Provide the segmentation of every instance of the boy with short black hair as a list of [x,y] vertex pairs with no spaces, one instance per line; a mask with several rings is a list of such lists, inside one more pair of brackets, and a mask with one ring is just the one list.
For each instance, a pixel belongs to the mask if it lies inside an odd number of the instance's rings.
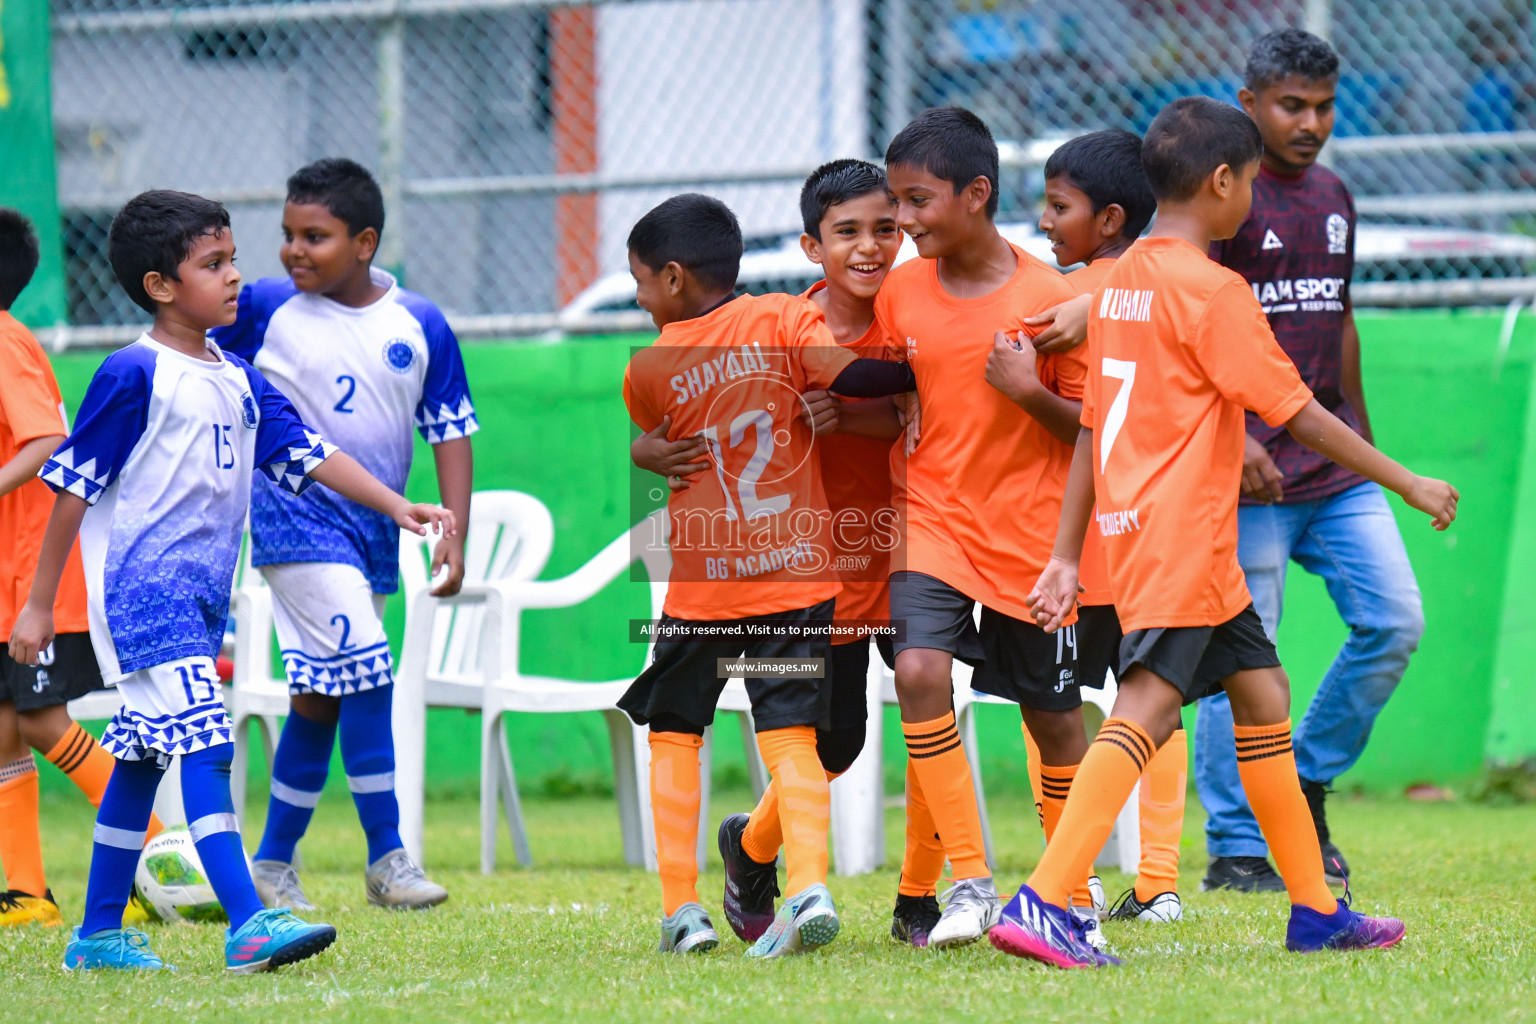
[[[0,648],[0,862],[8,886],[0,895],[0,926],[63,923],[44,874],[38,822],[38,776],[31,748],[43,753],[98,807],[110,776],[114,759],[68,715],[67,702],[104,686],[87,631],[85,582],[77,544],[71,550],[54,611],[62,631],[36,667],[16,662]],[[7,370],[0,378],[0,642],[6,641],[31,583],[53,496],[36,474],[68,432],[59,389],[47,357],[31,333],[8,312],[31,279],[39,261],[39,242],[29,220],[14,209],[0,209],[0,362]],[[159,820],[151,818],[148,838],[160,830]]]
[[[280,255],[289,277],[257,280],[242,290],[237,321],[213,333],[220,346],[248,360],[290,398],[303,421],[346,449],[366,453],[367,464],[392,490],[404,490],[413,457],[412,422],[432,448],[442,500],[462,525],[468,522],[472,476],[471,434],[479,429],[457,341],[438,307],[372,264],[386,217],[381,191],[368,171],[350,159],[326,158],[301,168],[288,179]],[[252,563],[260,567],[273,595],[274,622],[293,703],[274,757],[268,818],[253,863],[257,887],[267,905],[313,910],[293,865],[295,851],[322,793],[338,733],[348,785],[367,839],[365,887],[369,904],[399,909],[432,907],[449,897],[403,850],[394,781],[392,658],[382,621],[384,598],[398,589],[399,529],[389,517],[318,486],[296,499],[260,478],[252,487]],[[448,568],[434,595],[457,593],[464,573],[464,534],[440,539],[433,553],[432,572]]]
[[[832,638],[827,683],[831,691],[829,721],[816,729],[817,754],[830,782],[850,768],[864,746],[867,714],[866,683],[872,622],[888,620],[887,578],[894,514],[891,508],[890,448],[902,429],[889,398],[841,401],[826,391],[806,394],[807,405],[827,412],[816,420],[816,447],[829,510],[836,525],[832,536],[842,590],[835,599],[834,617],[840,631]],[[840,158],[820,166],[807,177],[801,191],[802,249],[826,276],[801,296],[819,305],[836,342],[862,355],[882,358],[888,347],[874,316],[874,298],[902,242],[883,170],[867,161]],[[717,839],[726,871],[724,909],[734,932],[746,942],[755,942],[773,922],[778,892],[776,858],[783,843],[777,782],[771,782],[752,814],[731,814],[722,822]],[[636,441],[631,452],[637,465],[676,480],[674,490],[690,486],[686,477],[709,469],[707,446],[698,438],[666,442],[666,417],[657,428]],[[887,639],[876,640],[889,661]],[[925,934],[932,921],[912,925]]]
[[118,758],[97,818],[84,919],[65,951],[65,969],[164,969],[142,932],[119,928],[160,778],[173,757],[179,757],[186,818],[202,864],[230,923],[225,942],[225,968],[238,974],[270,969],[315,955],[335,940],[332,926],[300,923],[287,909],[263,909],[247,870],[229,789],[232,726],[219,692],[213,661],[223,637],[254,469],[298,494],[316,479],[423,534],[428,523],[453,532],[453,514],[432,506],[410,504],[304,425],[285,397],[242,359],[222,352],[206,332],[235,320],[240,283],[228,213],[220,204],[183,192],[151,191],[133,198],[113,220],[108,249],[115,275],[135,303],[156,317],[149,332],[105,360],[91,381],[74,430],[39,473],[57,492],[29,596],[10,636],[9,653],[18,663],[33,664],[55,636],[53,610],[61,576],[77,533],[86,569],[91,637],[104,676],[115,684],[125,704],[109,725],[102,744]]
[[[1046,161],[1044,207],[1039,223],[1061,266],[1083,265],[1067,275],[1068,283],[1081,292],[1096,293],[1115,261],[1144,232],[1157,207],[1141,159],[1141,138],[1125,130],[1107,130],[1080,136],[1059,146]],[[1182,919],[1182,906],[1177,891],[1178,853],[1187,784],[1187,742],[1180,722],[1173,722],[1174,732],[1148,765],[1140,782],[1139,811],[1142,855],[1134,888],[1126,891],[1110,911],[1111,918],[1169,922]],[[1077,635],[1079,665],[1083,678],[1102,679],[1114,668],[1122,634],[1109,586],[1098,528],[1092,525],[1083,550]],[[1060,793],[1068,787],[1048,773],[1044,780],[1031,742],[1031,784],[1043,813],[1042,786]],[[1046,839],[1053,833],[1062,805],[1057,802]],[[1093,894],[1102,902],[1102,889]]]
[[1318,842],[1295,772],[1290,736],[1288,681],[1250,601],[1236,557],[1236,483],[1241,473],[1243,408],[1253,408],[1270,424],[1284,423],[1301,442],[1394,490],[1443,530],[1456,518],[1457,491],[1442,481],[1418,477],[1383,455],[1320,406],[1277,344],[1246,281],[1206,257],[1211,240],[1230,237],[1247,216],[1261,149],[1258,131],[1243,112],[1210,98],[1175,100],[1156,117],[1143,143],[1143,162],[1159,206],[1157,227],[1118,260],[1104,281],[1089,322],[1090,377],[1055,551],[1028,599],[1042,627],[1059,629],[1076,603],[1082,538],[1095,502],[1117,611],[1127,633],[1120,647],[1117,702],[1082,763],[1054,837],[1028,883],[1009,904],[989,938],[1001,950],[1061,967],[1098,967],[1120,962],[1093,949],[1066,908],[1068,890],[1106,840],[1116,814],[1156,749],[1168,740],[1175,710],[1220,688],[1233,704],[1242,781],[1293,900],[1285,944],[1293,951],[1382,948],[1402,940],[1402,921],[1366,917],[1330,895],[1324,876]]
[[[999,904],[984,850],[979,811],[953,711],[951,668],[956,656],[976,667],[972,687],[1019,703],[1024,729],[1037,740],[1045,761],[1069,777],[1086,746],[1079,686],[1103,684],[1080,677],[1072,631],[1049,637],[1030,619],[1022,583],[1043,568],[1070,460],[1078,397],[1086,372],[1081,352],[1037,356],[1031,341],[1043,328],[1029,319],[1078,295],[1058,272],[1006,241],[996,230],[998,153],[989,130],[973,113],[953,107],[926,111],[894,137],[886,153],[887,175],[898,202],[898,222],[922,256],[893,270],[875,304],[886,333],[902,342],[914,370],[922,409],[922,444],[905,462],[903,569],[891,577],[891,616],[906,629],[896,646],[896,686],[909,756],[908,803],[909,833],[939,836],[956,880],[928,942],[940,948],[975,941],[996,921]],[[905,897],[932,891],[941,868],[910,843],[898,892]],[[1015,386],[1003,391],[988,366],[1006,361]],[[982,605],[980,632],[972,622],[976,602]],[[1085,884],[1082,911],[1093,913]],[[993,388],[978,387],[984,375],[996,381]]]
[[[810,458],[811,432],[802,415],[804,393],[823,388],[858,398],[910,391],[912,375],[906,365],[859,357],[834,341],[815,302],[785,295],[734,296],[742,245],[739,227],[728,207],[706,195],[686,194],[667,200],[640,219],[629,236],[629,265],[637,283],[637,300],[663,332],[654,344],[636,353],[626,371],[623,397],[640,430],[656,434],[664,422],[674,437],[704,436],[711,469],[669,498],[672,570],[652,661],[619,703],[637,724],[650,726],[652,807],[663,896],[661,952],[706,952],[719,937],[698,900],[696,846],[700,800],[698,752],[729,672],[716,671],[719,659],[830,657],[827,631],[841,584],[830,569],[832,544],[818,458]],[[841,926],[826,883],[829,806],[826,771],[818,754],[817,727],[827,720],[831,688],[821,680],[746,673],[761,754],[773,777],[788,872],[788,899],[747,952],[751,957],[776,957],[814,950],[834,939]]]

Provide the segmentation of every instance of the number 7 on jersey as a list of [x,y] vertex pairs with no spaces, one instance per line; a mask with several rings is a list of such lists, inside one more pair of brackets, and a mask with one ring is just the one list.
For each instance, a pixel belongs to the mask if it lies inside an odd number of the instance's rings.
[[1124,381],[1111,403],[1105,418],[1100,447],[1100,472],[1103,472],[1113,446],[1126,420],[1130,396],[1134,383],[1136,366],[1135,362],[1104,357],[1102,361],[1102,373],[1104,377],[1117,379]]

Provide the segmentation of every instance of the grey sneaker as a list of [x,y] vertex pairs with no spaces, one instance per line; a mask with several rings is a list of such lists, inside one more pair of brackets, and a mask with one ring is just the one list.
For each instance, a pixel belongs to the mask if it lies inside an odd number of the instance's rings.
[[692,952],[703,953],[715,948],[719,942],[719,937],[703,907],[695,902],[687,902],[680,907],[671,915],[663,918],[660,925],[660,943],[657,952],[682,954]]
[[422,869],[400,848],[386,854],[368,866],[365,878],[368,902],[373,905],[397,909],[425,909],[444,902],[449,896],[447,890],[428,879]]
[[1091,907],[1084,908],[1072,905],[1068,908],[1070,914],[1074,917],[1083,925],[1086,941],[1095,949],[1102,952],[1108,950],[1108,942],[1100,926],[1100,916],[1099,911]]
[[296,869],[291,863],[274,860],[254,860],[252,864],[252,879],[260,899],[267,908],[273,909],[284,908],[301,911],[312,911],[317,909],[308,899],[299,880]]
[[830,892],[824,884],[816,883],[785,900],[773,923],[745,953],[746,957],[755,959],[774,958],[811,952],[833,941],[839,933],[841,925]]
[[1001,909],[992,878],[988,877],[958,880],[945,894],[945,906],[939,921],[930,933],[928,945],[940,948],[954,947],[977,941],[999,921]]

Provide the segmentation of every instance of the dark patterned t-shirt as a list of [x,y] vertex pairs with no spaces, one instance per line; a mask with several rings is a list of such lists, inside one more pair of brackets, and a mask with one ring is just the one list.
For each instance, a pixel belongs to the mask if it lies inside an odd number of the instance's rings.
[[[1342,348],[1344,319],[1349,306],[1348,288],[1354,265],[1356,215],[1351,195],[1335,173],[1316,164],[1298,178],[1285,178],[1262,168],[1253,185],[1253,204],[1248,218],[1233,239],[1212,244],[1211,258],[1241,274],[1250,283],[1278,340],[1319,403],[1358,432],[1359,422],[1342,391]],[[1293,440],[1284,427],[1270,428],[1249,412],[1246,430],[1266,447],[1284,477],[1284,502],[1297,502],[1330,497],[1360,483],[1364,479]]]

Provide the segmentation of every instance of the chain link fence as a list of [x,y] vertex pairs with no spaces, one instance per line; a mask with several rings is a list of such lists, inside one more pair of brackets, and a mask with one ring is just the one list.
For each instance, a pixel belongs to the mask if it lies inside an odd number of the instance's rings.
[[637,0],[591,3],[517,0],[54,0],[53,93],[69,304],[74,341],[107,340],[143,318],[114,285],[105,255],[106,227],[122,201],[146,187],[197,190],[230,206],[246,275],[276,274],[283,184],[291,170],[322,155],[351,155],[379,175],[389,214],[380,260],[446,309],[462,333],[501,336],[552,329],[560,309],[596,278],[625,270],[623,243],[630,224],[661,197],[689,188],[714,192],[734,207],[754,245],[769,246],[799,227],[795,199],[802,176],[825,158],[875,156],[914,112],[949,102],[971,107],[991,124],[1005,155],[1001,221],[1028,222],[1036,217],[1043,157],[1064,137],[1107,126],[1144,129],[1164,102],[1194,92],[1235,100],[1246,47],[1257,34],[1290,23],[1329,37],[1342,55],[1338,126],[1324,156],[1354,190],[1363,222],[1383,226],[1376,256],[1362,255],[1358,281],[1382,301],[1503,301],[1536,269],[1536,61],[1530,0],[1182,0]]

